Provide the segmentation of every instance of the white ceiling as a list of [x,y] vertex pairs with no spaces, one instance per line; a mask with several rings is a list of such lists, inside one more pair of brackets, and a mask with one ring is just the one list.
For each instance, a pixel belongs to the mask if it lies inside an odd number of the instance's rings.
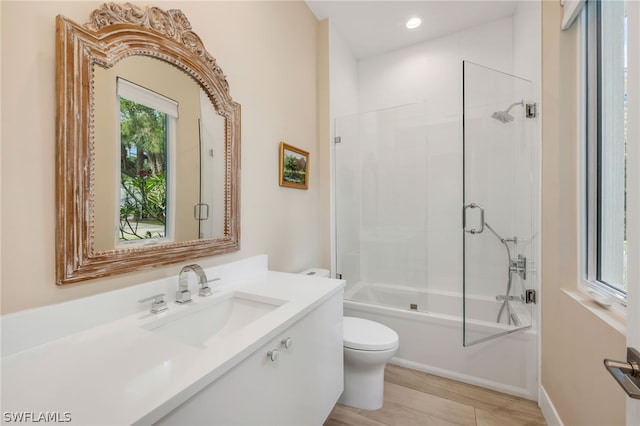
[[[332,25],[349,45],[356,58],[360,59],[414,44],[512,15],[517,1],[501,0],[496,1],[478,0],[416,0],[412,1],[346,0],[305,0],[309,7],[319,20],[329,18]],[[412,16],[419,16],[424,23],[418,28],[411,31],[405,28],[405,22]]]

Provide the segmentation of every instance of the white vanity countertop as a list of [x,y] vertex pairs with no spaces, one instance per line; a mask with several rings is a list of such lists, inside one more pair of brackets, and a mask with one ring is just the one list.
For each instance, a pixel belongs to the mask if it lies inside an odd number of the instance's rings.
[[[212,284],[214,295],[202,299],[194,291],[193,302],[183,305],[168,301],[169,311],[154,315],[147,310],[2,357],[2,422],[8,422],[7,414],[29,413],[34,421],[43,413],[59,420],[81,425],[100,424],[106,425],[149,424],[158,420],[205,387],[331,296],[343,291],[344,281],[293,274],[265,271],[243,278],[218,281]],[[144,326],[172,315],[179,315],[204,304],[214,303],[216,299],[234,291],[240,291],[270,298],[283,299],[286,303],[236,332],[222,339],[199,346],[190,345],[148,330]]]

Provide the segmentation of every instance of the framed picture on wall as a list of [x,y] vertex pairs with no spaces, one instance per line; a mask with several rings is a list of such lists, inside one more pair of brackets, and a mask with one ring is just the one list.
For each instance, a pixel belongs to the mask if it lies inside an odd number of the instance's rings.
[[280,186],[302,189],[308,189],[309,153],[303,150],[294,147],[283,142],[280,142],[280,153],[279,182]]

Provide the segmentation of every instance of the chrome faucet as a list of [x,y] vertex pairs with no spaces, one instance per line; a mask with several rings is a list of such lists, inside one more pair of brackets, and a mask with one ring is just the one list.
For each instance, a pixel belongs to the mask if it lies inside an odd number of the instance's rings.
[[203,297],[210,296],[212,291],[208,284],[210,282],[220,280],[220,278],[216,278],[208,282],[208,280],[204,271],[198,264],[191,264],[183,267],[179,275],[179,288],[176,294],[176,303],[187,303],[191,301],[191,292],[188,288],[188,272],[191,271],[197,275],[200,288],[198,294]]
[[191,301],[191,293],[188,288],[188,274],[190,271],[195,273],[198,278],[198,282],[201,287],[206,286],[207,280],[206,274],[200,266],[196,264],[190,264],[192,265],[187,265],[182,268],[179,274],[179,286],[178,290],[176,294],[176,303],[187,303]]

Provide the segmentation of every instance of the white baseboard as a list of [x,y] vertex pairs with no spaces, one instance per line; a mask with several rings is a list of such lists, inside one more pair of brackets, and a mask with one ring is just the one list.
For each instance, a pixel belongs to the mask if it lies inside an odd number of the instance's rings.
[[549,426],[564,426],[563,423],[550,398],[543,386],[539,386],[539,395],[538,400],[539,406],[546,421]]
[[536,395],[529,392],[525,389],[517,387],[506,385],[489,380],[483,379],[465,374],[420,363],[396,357],[393,357],[389,363],[416,370],[465,383],[480,386],[485,388],[535,401]]

